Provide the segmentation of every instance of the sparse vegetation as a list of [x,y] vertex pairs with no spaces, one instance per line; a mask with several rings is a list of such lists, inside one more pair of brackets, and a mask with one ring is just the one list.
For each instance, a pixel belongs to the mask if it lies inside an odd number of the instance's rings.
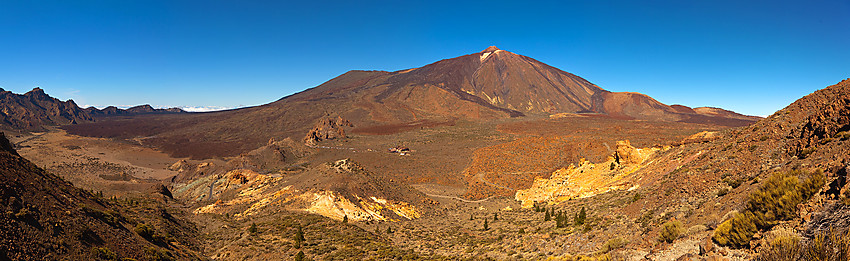
[[795,170],[786,172],[778,172],[771,175],[760,188],[749,195],[746,209],[720,224],[712,237],[719,245],[736,247],[738,248],[748,246],[751,238],[759,229],[766,229],[771,227],[779,221],[793,218],[796,214],[796,205],[806,201],[824,185],[825,177],[821,171],[805,172]]
[[580,211],[580,212],[577,213],[574,218],[574,223],[577,227],[578,226],[584,225],[587,218],[586,210],[585,207],[582,207]]
[[643,198],[641,194],[639,193],[635,193],[633,197],[631,199],[632,204],[633,202],[637,202],[639,200]]
[[[305,238],[301,227],[299,225],[295,234],[293,237],[293,241],[295,242],[295,248],[300,248],[305,240]],[[388,233],[390,233],[389,230],[389,226],[388,229]]]
[[248,232],[252,235],[256,235],[258,233],[258,229],[256,223],[251,223],[251,224],[248,229]]
[[850,231],[839,232],[831,227],[829,230],[818,232],[810,240],[804,241],[796,235],[792,234],[784,234],[774,237],[765,247],[760,250],[756,260],[761,261],[786,261],[807,260],[830,261],[843,261],[850,260]]
[[718,197],[722,197],[729,193],[729,189],[726,187],[722,187],[717,191],[717,195]]
[[658,240],[661,242],[671,243],[675,240],[682,234],[683,230],[683,225],[679,220],[669,221],[664,223],[660,232]]
[[800,159],[805,159],[810,156],[810,155],[816,151],[816,148],[812,148],[814,147],[810,148],[803,149],[798,153],[797,157]]
[[142,223],[138,223],[134,229],[136,233],[150,242],[158,245],[163,246],[168,243],[167,237],[162,235],[158,233],[150,226],[146,224]]
[[97,260],[118,260],[118,258],[116,254],[111,250],[107,247],[93,247],[91,251],[93,257]]
[[629,243],[630,242],[622,237],[616,237],[611,239],[610,239],[603,245],[599,251],[600,254],[605,254],[617,249],[619,249],[623,247]]

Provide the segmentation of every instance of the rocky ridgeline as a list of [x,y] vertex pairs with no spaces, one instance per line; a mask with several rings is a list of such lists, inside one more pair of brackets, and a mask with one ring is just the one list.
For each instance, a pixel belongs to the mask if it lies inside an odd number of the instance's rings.
[[61,101],[48,95],[40,88],[36,88],[24,94],[17,94],[0,89],[0,128],[6,128],[31,131],[43,130],[45,126],[75,124],[95,121],[95,117],[102,116],[127,115],[161,113],[180,113],[185,112],[180,108],[156,109],[148,105],[136,106],[125,110],[110,106],[102,110],[92,107],[81,109],[73,100]]

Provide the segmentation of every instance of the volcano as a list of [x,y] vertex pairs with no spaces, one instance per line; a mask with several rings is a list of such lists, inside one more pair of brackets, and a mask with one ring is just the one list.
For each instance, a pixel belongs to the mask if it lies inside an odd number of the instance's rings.
[[257,148],[273,137],[302,137],[318,120],[329,116],[345,118],[359,128],[373,129],[450,124],[458,119],[478,121],[569,113],[612,117],[627,120],[639,120],[702,123],[727,126],[741,126],[751,124],[760,118],[715,108],[691,108],[679,105],[667,106],[644,94],[629,92],[609,92],[583,78],[530,58],[491,46],[480,52],[443,60],[421,67],[391,72],[383,71],[349,71],[320,85],[264,105],[228,111],[198,114],[156,115],[65,127],[72,133],[91,136],[119,138],[149,137],[142,142],[162,148],[175,156],[199,158],[234,155]]

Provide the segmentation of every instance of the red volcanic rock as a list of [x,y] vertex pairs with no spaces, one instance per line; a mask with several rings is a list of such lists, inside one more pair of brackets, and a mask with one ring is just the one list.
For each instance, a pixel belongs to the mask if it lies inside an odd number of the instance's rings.
[[331,139],[343,138],[347,137],[345,133],[344,127],[354,127],[354,125],[347,120],[338,116],[336,119],[328,117],[320,119],[314,128],[308,132],[304,139],[305,143],[310,145],[314,145],[322,140]]

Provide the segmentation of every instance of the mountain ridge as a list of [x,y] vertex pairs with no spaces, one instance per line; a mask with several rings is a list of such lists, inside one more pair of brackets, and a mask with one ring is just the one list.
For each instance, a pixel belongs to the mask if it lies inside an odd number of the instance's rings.
[[130,115],[164,113],[180,113],[185,112],[180,108],[160,109],[155,109],[149,105],[141,105],[122,110],[112,105],[101,110],[94,107],[81,108],[71,99],[63,101],[48,95],[40,87],[36,87],[30,91],[23,94],[17,94],[0,88],[0,127],[19,130],[33,131],[44,130],[45,126],[63,125],[93,122],[99,117],[119,115]]
[[581,77],[530,58],[489,46],[484,51],[441,60],[419,67],[390,72],[358,70],[349,71],[316,86],[263,105],[220,112],[174,116],[159,116],[140,120],[79,125],[65,128],[72,133],[102,137],[132,139],[138,137],[148,137],[143,142],[161,148],[175,156],[199,158],[233,155],[255,149],[271,138],[301,138],[319,119],[327,117],[342,117],[359,127],[371,129],[428,122],[443,126],[459,120],[486,121],[531,116],[538,117],[561,113],[582,113],[601,114],[625,120],[638,120],[704,123],[725,126],[744,126],[756,121],[757,117],[731,118],[723,114],[709,115],[692,110],[680,111],[642,94],[609,92]]

